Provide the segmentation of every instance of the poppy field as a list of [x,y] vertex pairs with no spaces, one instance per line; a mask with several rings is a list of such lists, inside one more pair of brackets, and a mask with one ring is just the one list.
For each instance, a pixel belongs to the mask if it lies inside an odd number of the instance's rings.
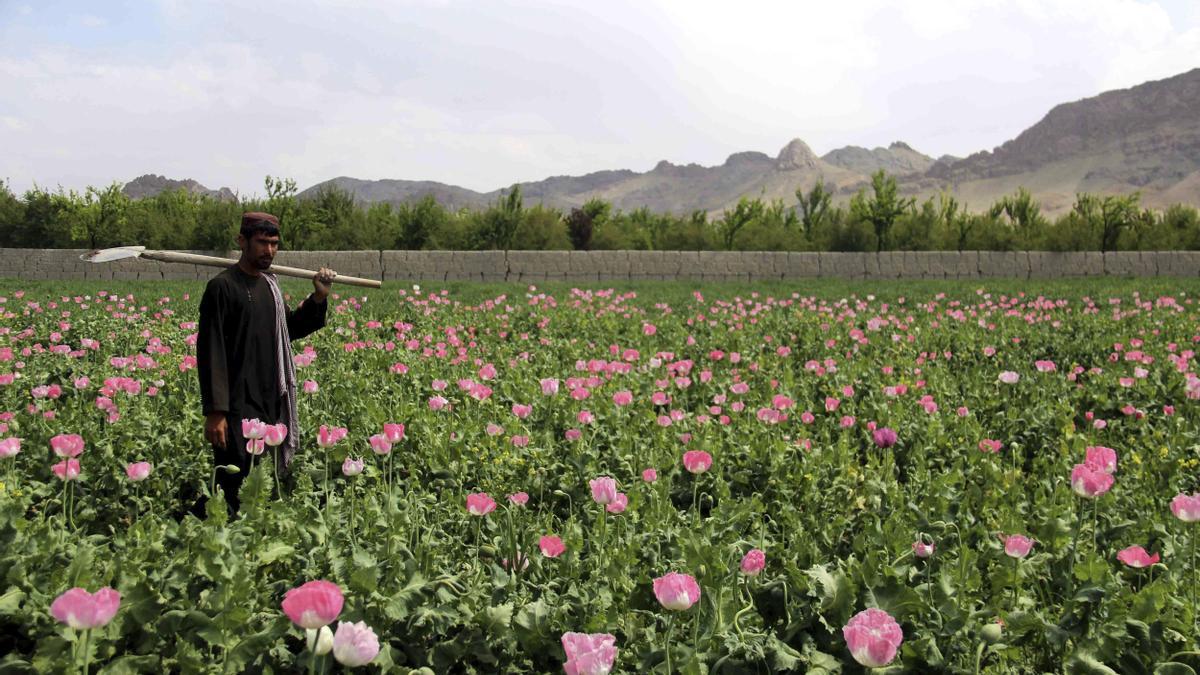
[[[256,458],[242,485],[240,512],[228,514],[205,437],[194,348],[201,284],[26,282],[0,279],[0,672],[206,673],[379,672],[410,673],[1135,673],[1183,675],[1200,672],[1200,451],[1199,282],[1189,279],[723,285],[637,284],[628,286],[396,285],[363,294],[334,285],[326,327],[295,344],[300,429],[251,420],[242,429]],[[274,451],[288,434],[299,434],[300,448],[290,468],[276,465]],[[308,290],[288,282],[293,306]]]

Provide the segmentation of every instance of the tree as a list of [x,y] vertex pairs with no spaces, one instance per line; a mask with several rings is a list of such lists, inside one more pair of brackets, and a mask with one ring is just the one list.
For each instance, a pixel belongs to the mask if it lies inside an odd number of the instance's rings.
[[123,192],[119,183],[115,182],[102,190],[89,186],[82,197],[72,192],[70,198],[72,205],[70,236],[73,243],[81,243],[93,249],[109,246],[137,244],[137,242],[127,241],[128,233],[124,231],[127,221],[126,214],[131,201]]
[[732,211],[728,210],[723,211],[722,218],[716,223],[725,250],[733,250],[733,243],[738,231],[753,222],[762,218],[766,207],[761,200],[756,198],[752,200],[743,196]]
[[873,226],[876,234],[877,252],[882,250],[886,236],[898,217],[913,206],[916,201],[912,198],[901,198],[897,196],[897,184],[895,178],[888,175],[881,169],[872,175],[872,197],[867,197],[865,188],[860,190],[851,200],[850,209],[854,217]]
[[506,250],[511,248],[514,237],[523,217],[523,202],[520,185],[514,183],[506,197],[502,195],[495,204],[482,214],[476,236],[478,240],[476,248],[486,250]]
[[450,219],[450,214],[431,194],[427,194],[415,203],[403,205],[398,213],[401,247],[410,250],[418,250],[424,248],[430,241],[434,234],[444,227]]
[[1086,193],[1078,194],[1072,214],[1084,222],[1093,233],[1099,234],[1101,252],[1116,250],[1118,241],[1122,232],[1133,227],[1141,221],[1140,192],[1124,196],[1106,196],[1102,198]]
[[819,178],[807,195],[802,188],[798,188],[795,193],[801,210],[801,220],[806,238],[811,239],[813,230],[822,224],[830,208],[832,193],[826,189],[823,178]]
[[610,204],[600,199],[594,198],[589,200],[580,208],[573,208],[566,220],[566,225],[571,242],[576,250],[589,250],[595,228],[603,224],[608,218],[611,208]]
[[1015,194],[1006,196],[994,203],[988,214],[999,222],[1003,222],[1015,230],[1022,245],[1029,248],[1033,248],[1036,241],[1043,236],[1048,224],[1047,220],[1041,215],[1039,203],[1034,200],[1030,192],[1021,186]]
[[0,180],[0,246],[12,246],[21,227],[25,218],[25,204],[13,195],[5,181]]

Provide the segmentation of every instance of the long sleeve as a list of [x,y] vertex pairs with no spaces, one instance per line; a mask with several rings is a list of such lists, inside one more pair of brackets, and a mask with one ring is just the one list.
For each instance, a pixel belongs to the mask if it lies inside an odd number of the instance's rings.
[[328,305],[328,301],[316,302],[311,294],[294,310],[287,309],[286,315],[289,337],[293,341],[307,336],[326,325],[326,317]]
[[199,374],[203,414],[207,415],[212,412],[230,412],[229,374],[224,332],[227,310],[227,301],[220,283],[214,280],[209,282],[200,303],[198,333],[196,346],[197,354],[197,369]]

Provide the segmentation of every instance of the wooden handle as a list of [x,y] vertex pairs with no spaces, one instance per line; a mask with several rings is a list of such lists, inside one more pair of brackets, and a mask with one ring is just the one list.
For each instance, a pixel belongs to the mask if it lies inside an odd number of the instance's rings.
[[[228,267],[238,261],[214,256],[168,251],[157,251],[147,250],[142,252],[140,257],[167,262],[172,262],[221,267]],[[283,276],[311,279],[317,275],[316,271],[277,265],[272,265],[268,271]],[[381,281],[342,275],[338,274],[334,279],[334,283],[371,288],[381,288]]]

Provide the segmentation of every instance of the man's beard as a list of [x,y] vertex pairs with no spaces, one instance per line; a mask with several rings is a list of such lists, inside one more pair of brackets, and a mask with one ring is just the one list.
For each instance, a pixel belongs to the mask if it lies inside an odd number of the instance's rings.
[[254,264],[257,269],[264,271],[270,268],[272,264],[272,259],[265,259],[259,258],[254,260]]

